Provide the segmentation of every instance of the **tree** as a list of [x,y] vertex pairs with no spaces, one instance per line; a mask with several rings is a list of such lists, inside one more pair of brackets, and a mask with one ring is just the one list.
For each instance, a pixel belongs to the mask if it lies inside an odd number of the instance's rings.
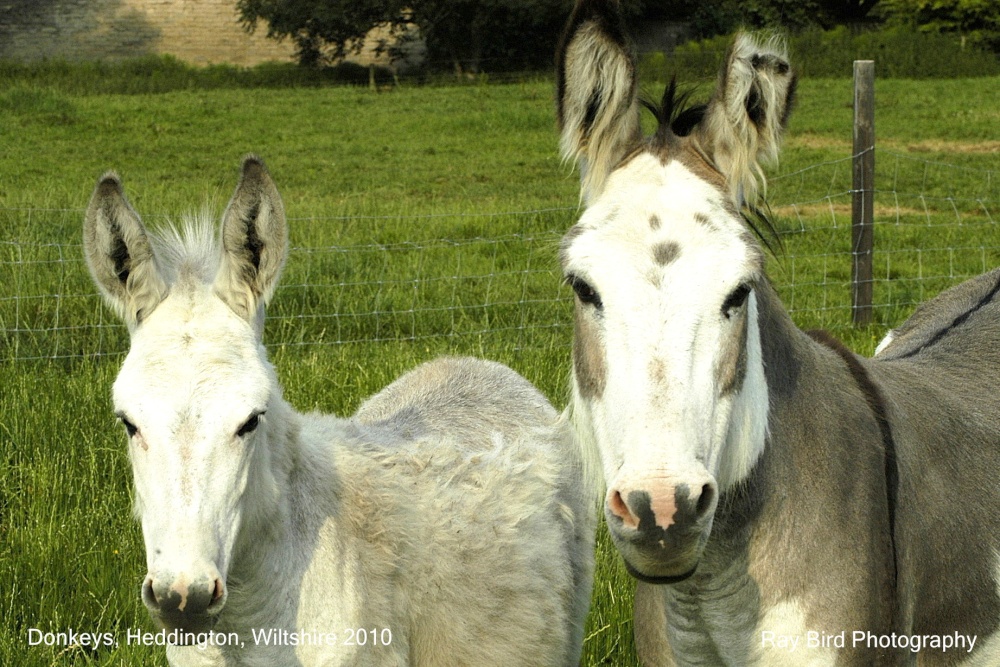
[[959,35],[963,43],[987,48],[995,52],[1000,52],[1000,4],[994,0],[884,0],[891,22],[912,25],[925,32],[952,33]]
[[446,62],[458,73],[480,71],[484,69],[497,70],[524,69],[551,66],[556,43],[571,9],[571,0],[415,0],[407,4],[412,9],[412,17],[427,45],[428,57],[432,64]]
[[478,71],[485,62],[500,69],[548,64],[563,22],[570,10],[572,0],[236,0],[241,22],[247,30],[253,31],[261,20],[267,21],[268,37],[276,39],[290,38],[295,42],[299,63],[313,65],[336,61],[360,49],[366,34],[377,25],[387,26],[392,35],[403,35],[405,27],[416,25],[425,41],[431,61],[447,60],[458,71]]
[[[387,27],[391,36],[399,38],[408,32],[404,29],[415,25],[426,45],[430,66],[447,66],[460,73],[549,67],[559,34],[572,8],[573,0],[236,0],[241,21],[248,30],[254,30],[261,19],[267,22],[268,37],[293,39],[300,63],[309,64],[332,63],[361,48],[365,34],[378,25]],[[855,23],[866,19],[880,0],[621,0],[623,16],[631,22],[655,19],[687,23],[690,36],[702,38],[731,32],[738,27],[777,28],[794,31],[814,26],[828,28],[844,22]],[[990,0],[883,0],[887,2],[935,5],[939,3],[990,4]],[[400,52],[397,47],[382,45],[391,54]]]
[[260,20],[267,21],[269,38],[278,39],[290,38],[295,42],[298,61],[306,65],[317,65],[329,60],[339,60],[348,53],[360,50],[365,35],[376,25],[383,24],[398,26],[404,21],[403,10],[404,3],[397,0],[238,0],[236,5],[242,25],[250,32],[255,30]]
[[[365,35],[375,26],[386,26],[392,36],[403,37],[408,27],[416,26],[427,47],[428,59],[433,66],[446,63],[458,72],[476,72],[486,67],[493,70],[518,69],[551,66],[555,45],[574,0],[236,0],[241,23],[252,32],[263,19],[267,24],[268,38],[294,40],[300,63],[316,65],[336,61],[361,47]],[[622,0],[626,13],[635,14],[647,0]],[[395,49],[385,46],[390,55]]]
[[822,8],[826,21],[833,25],[856,24],[868,20],[873,10],[880,0],[821,0],[819,4]]
[[780,29],[793,32],[812,27],[831,28],[837,25],[854,24],[870,21],[870,15],[881,0],[632,0],[637,6],[633,20],[640,21],[651,19],[667,20],[687,24],[689,36],[699,39],[709,38],[722,34],[728,34],[743,26],[760,29]]
[[812,27],[829,29],[838,25],[855,24],[866,21],[879,0],[745,0],[738,3],[744,23],[757,28],[765,28],[779,26],[787,30],[796,31]]

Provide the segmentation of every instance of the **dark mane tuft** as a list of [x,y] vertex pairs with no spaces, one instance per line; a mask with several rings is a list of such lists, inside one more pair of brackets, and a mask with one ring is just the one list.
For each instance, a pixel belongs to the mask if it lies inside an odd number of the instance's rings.
[[[641,104],[654,116],[658,124],[656,132],[652,138],[652,143],[657,146],[667,146],[676,137],[683,137],[689,135],[705,116],[707,104],[690,104],[692,90],[678,91],[676,77],[672,77],[664,92],[661,102],[657,104],[647,99],[640,100]],[[783,245],[778,232],[770,218],[770,208],[764,200],[755,203],[745,202],[740,213],[745,223],[766,248],[775,256],[783,251]]]
[[707,104],[689,104],[692,90],[678,91],[676,77],[673,77],[664,92],[661,102],[657,104],[649,100],[641,100],[641,104],[652,113],[659,125],[653,139],[657,143],[666,143],[671,136],[683,137],[688,135],[704,116],[707,108]]

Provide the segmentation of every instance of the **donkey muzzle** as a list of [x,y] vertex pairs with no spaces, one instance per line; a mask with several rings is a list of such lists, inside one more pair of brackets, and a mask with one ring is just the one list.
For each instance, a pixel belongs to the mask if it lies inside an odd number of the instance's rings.
[[605,504],[605,515],[612,538],[623,557],[630,574],[639,579],[651,583],[673,583],[683,580],[694,572],[710,532],[718,495],[716,481],[709,476],[704,479],[675,483],[659,478],[622,481],[609,489]]
[[142,588],[142,599],[154,620],[163,627],[169,629],[179,629],[191,632],[200,632],[208,630],[214,625],[225,603],[227,596],[226,584],[213,568],[211,572],[195,577],[182,573],[152,572],[147,575]]

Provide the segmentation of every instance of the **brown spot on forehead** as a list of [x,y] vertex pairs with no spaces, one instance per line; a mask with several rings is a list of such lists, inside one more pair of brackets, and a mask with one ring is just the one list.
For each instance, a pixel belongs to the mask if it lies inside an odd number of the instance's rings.
[[663,359],[654,356],[649,365],[649,369],[650,377],[653,383],[658,385],[664,383],[666,380],[666,367]]
[[661,226],[661,220],[656,214],[652,214],[649,219],[649,225],[652,230],[658,230]]
[[715,229],[716,225],[714,224],[709,216],[703,213],[698,212],[693,215],[694,221],[699,224],[707,227],[711,229]]
[[593,315],[582,312],[578,305],[575,310],[574,321],[574,333],[573,352],[574,376],[578,391],[581,397],[590,400],[600,398],[603,394],[606,384],[607,371],[604,350]]
[[681,251],[680,245],[676,242],[672,241],[667,241],[656,244],[653,248],[652,252],[655,262],[662,266],[670,263],[676,260]]

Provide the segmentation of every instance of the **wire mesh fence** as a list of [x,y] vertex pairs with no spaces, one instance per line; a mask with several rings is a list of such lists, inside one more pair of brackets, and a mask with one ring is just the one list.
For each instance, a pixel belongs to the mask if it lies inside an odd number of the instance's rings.
[[[268,311],[266,339],[270,345],[303,346],[468,337],[498,336],[518,346],[530,344],[530,331],[564,327],[569,313],[554,258],[560,232],[572,223],[576,208],[473,215],[397,216],[378,218],[290,218],[293,245],[281,284]],[[128,340],[123,326],[101,303],[87,273],[81,244],[21,241],[0,239],[0,343],[9,359],[27,360],[106,356],[124,352]],[[82,223],[83,210],[0,210],[0,217],[30,216],[32,225],[77,229]],[[301,236],[332,239],[325,243],[296,243],[297,229]]]
[[[572,322],[569,290],[563,286],[557,260],[558,241],[579,215],[576,206],[543,210],[414,216],[291,218],[292,249],[286,271],[268,315],[266,339],[271,346],[298,347],[445,338],[489,342],[497,338],[517,347],[531,347],[542,334],[568,337]],[[963,280],[1000,264],[997,212],[1000,208],[999,174],[880,149],[877,153],[874,311],[876,325],[891,327],[902,321],[914,305]],[[72,209],[0,209],[0,230],[19,230],[21,239],[0,231],[0,361],[104,357],[126,351],[126,330],[102,304],[88,276],[78,237],[84,211]],[[769,266],[771,276],[793,317],[801,326],[840,329],[850,325],[851,157],[772,176],[768,189],[773,222],[782,244]],[[48,234],[26,234],[24,230],[64,230],[58,243]]]
[[[877,325],[893,326],[901,322],[914,306],[957,283],[1000,264],[1000,248],[996,212],[1000,197],[996,171],[971,168],[877,148],[876,165],[873,309]],[[788,307],[804,326],[844,327],[850,320],[851,298],[851,156],[771,178],[771,197],[785,247],[784,256],[772,264],[772,274]]]

